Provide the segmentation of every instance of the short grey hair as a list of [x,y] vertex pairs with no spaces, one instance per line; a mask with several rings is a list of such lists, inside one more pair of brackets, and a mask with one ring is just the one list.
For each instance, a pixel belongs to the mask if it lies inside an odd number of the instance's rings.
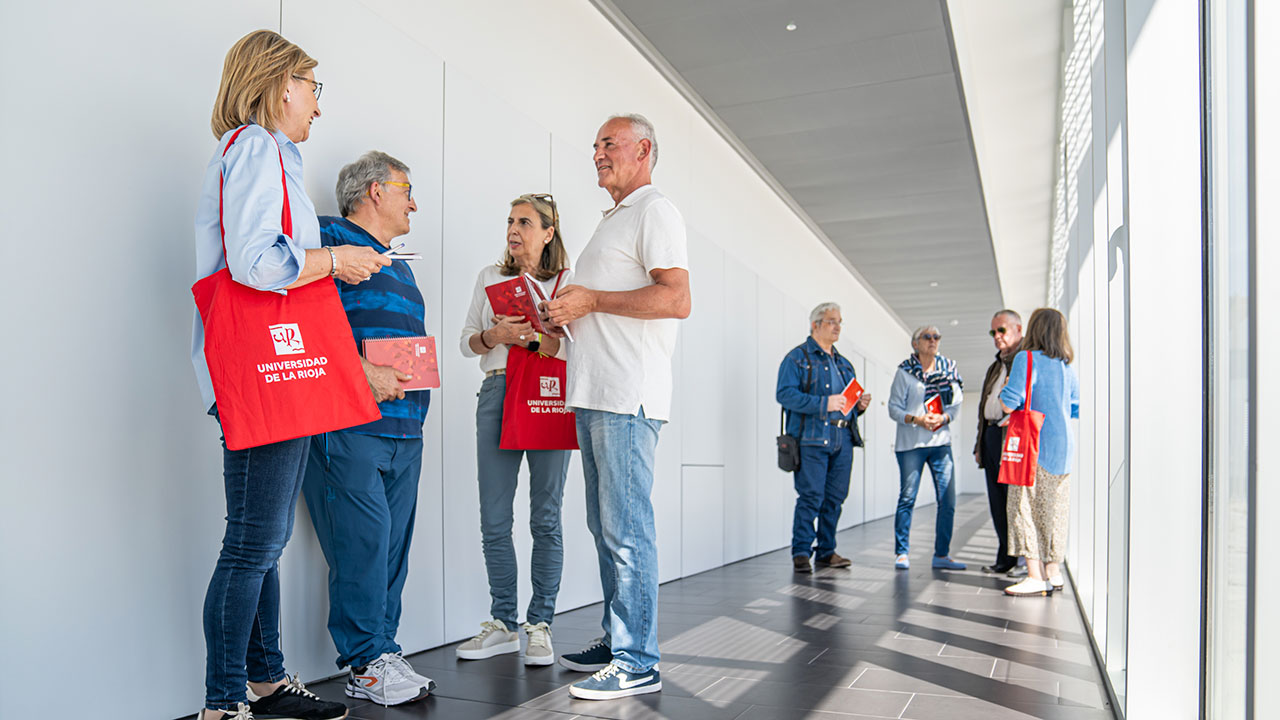
[[366,153],[357,160],[343,167],[339,173],[336,185],[336,196],[341,216],[346,217],[355,211],[368,193],[370,184],[388,182],[391,178],[391,173],[395,171],[403,172],[407,177],[410,171],[407,165],[384,152],[374,150]]
[[822,320],[827,313],[831,311],[841,311],[840,305],[834,302],[824,302],[815,307],[810,314],[810,326]]
[[1022,318],[1016,311],[1006,308],[995,313],[991,318],[994,319],[1003,316],[1007,316],[1013,319],[1017,324],[1022,325]]
[[921,335],[925,334],[926,332],[933,331],[934,334],[941,335],[940,329],[937,326],[930,325],[926,326],[920,326],[913,331],[911,342],[914,344],[919,340]]
[[605,124],[617,120],[625,120],[630,122],[632,131],[637,142],[646,139],[651,142],[649,168],[651,173],[656,166],[658,155],[658,144],[656,138],[656,133],[653,123],[644,116],[637,113],[610,116]]

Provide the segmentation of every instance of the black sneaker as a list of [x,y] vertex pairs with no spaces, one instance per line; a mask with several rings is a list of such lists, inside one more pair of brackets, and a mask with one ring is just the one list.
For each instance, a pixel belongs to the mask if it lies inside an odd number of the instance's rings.
[[559,659],[560,664],[568,669],[579,672],[597,672],[611,663],[613,658],[611,649],[603,643],[603,638],[598,638],[582,650],[574,653],[563,653]]
[[[221,711],[221,717],[217,720],[254,720],[253,716],[248,706],[244,703],[237,703],[236,709]],[[194,720],[203,720],[204,716],[204,711],[202,708],[195,716]]]
[[295,677],[287,677],[287,682],[269,696],[258,698],[250,689],[247,693],[250,709],[255,720],[341,720],[349,715],[347,707],[341,703],[325,701],[306,689],[302,682]]

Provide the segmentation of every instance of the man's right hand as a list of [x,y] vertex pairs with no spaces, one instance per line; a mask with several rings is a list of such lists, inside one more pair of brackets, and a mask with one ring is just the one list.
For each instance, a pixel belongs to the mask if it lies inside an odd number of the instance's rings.
[[362,358],[365,374],[376,402],[381,403],[389,400],[402,399],[406,396],[401,383],[412,379],[412,375],[401,372],[390,366],[381,366],[372,364]]
[[827,404],[827,412],[845,412],[846,404],[846,400],[844,396],[840,394],[836,394],[828,397]]

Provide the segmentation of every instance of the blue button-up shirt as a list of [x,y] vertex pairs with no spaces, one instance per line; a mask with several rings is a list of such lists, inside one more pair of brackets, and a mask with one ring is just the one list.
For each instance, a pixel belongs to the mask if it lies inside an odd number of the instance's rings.
[[[223,149],[236,130],[228,131],[221,139],[206,169],[195,218],[196,280],[204,278],[227,266],[234,280],[255,289],[281,292],[298,278],[305,263],[305,251],[322,246],[315,209],[304,188],[302,159],[297,147],[281,132],[271,132],[257,125],[249,125],[223,156]],[[198,310],[193,319],[192,360],[205,409],[213,406],[215,399],[204,354],[204,330]],[[284,196],[281,178],[281,160],[289,195],[293,235],[284,235],[281,218]],[[219,215],[219,190],[222,177],[222,216]],[[224,255],[220,219],[226,230]]]
[[778,372],[776,399],[790,413],[785,432],[798,438],[803,445],[823,446],[836,450],[851,439],[851,429],[837,427],[834,422],[840,420],[853,421],[861,412],[855,408],[851,413],[827,412],[826,405],[828,397],[842,392],[850,380],[857,377],[852,363],[837,352],[829,354],[810,336],[783,359]]

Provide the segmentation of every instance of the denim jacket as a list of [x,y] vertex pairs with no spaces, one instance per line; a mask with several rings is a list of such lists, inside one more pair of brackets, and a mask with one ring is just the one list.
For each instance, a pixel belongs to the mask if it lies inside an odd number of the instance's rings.
[[798,438],[801,445],[839,447],[842,442],[851,441],[851,428],[840,428],[831,424],[832,419],[854,421],[861,412],[855,408],[849,415],[826,411],[827,397],[840,393],[848,382],[856,377],[853,365],[833,347],[835,366],[840,379],[839,387],[832,387],[830,363],[833,357],[825,352],[810,335],[805,342],[790,351],[781,362],[777,378],[776,398],[783,408],[789,411],[785,432]]

